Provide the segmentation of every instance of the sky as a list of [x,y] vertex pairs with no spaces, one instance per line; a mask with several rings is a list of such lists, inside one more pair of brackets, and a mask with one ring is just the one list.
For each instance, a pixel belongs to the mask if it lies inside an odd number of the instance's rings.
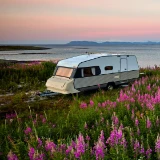
[[66,43],[70,41],[77,40],[84,40],[101,42],[106,41],[160,41],[160,0],[0,0],[0,44],[55,44]]

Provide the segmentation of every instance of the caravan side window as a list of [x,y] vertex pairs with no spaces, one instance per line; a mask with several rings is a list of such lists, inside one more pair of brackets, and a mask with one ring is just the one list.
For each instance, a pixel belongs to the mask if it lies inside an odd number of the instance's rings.
[[100,66],[93,66],[95,67],[91,67],[83,68],[83,77],[87,77],[99,75],[101,72],[100,68],[98,67]]
[[113,70],[113,66],[107,66],[106,65],[105,70]]
[[95,68],[91,68],[90,67],[86,68],[83,68],[83,76],[85,77],[89,77],[95,75]]
[[78,68],[76,71],[74,78],[90,77],[92,76],[99,75],[101,72],[100,68],[98,67],[100,66],[94,66],[92,67]]

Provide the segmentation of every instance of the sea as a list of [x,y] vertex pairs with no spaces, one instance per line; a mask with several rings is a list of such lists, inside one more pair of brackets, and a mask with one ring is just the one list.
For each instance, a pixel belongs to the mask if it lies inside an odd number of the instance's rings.
[[155,44],[151,45],[147,44],[148,45],[138,45],[132,44],[134,45],[117,45],[97,46],[76,46],[56,45],[39,45],[42,47],[47,47],[51,49],[39,50],[25,50],[5,51],[0,51],[0,59],[10,60],[25,61],[57,61],[71,57],[84,54],[101,53],[114,54],[135,55],[137,58],[137,62],[138,60],[139,67],[154,67],[155,65],[159,67],[160,65],[160,45]]

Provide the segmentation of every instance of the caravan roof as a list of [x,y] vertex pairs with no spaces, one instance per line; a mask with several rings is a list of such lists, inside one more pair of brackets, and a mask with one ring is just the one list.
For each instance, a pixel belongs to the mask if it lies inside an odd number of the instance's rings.
[[66,59],[62,60],[58,62],[57,66],[62,66],[74,68],[77,68],[80,63],[86,61],[94,59],[99,57],[106,56],[104,57],[108,56],[117,55],[119,54],[110,54],[102,53],[98,53],[96,54],[90,54],[82,55]]

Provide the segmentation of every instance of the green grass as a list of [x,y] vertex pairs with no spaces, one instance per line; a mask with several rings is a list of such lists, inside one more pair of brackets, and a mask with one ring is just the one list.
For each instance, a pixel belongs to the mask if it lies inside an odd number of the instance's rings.
[[[125,88],[118,87],[112,91],[98,90],[85,92],[75,95],[61,95],[51,98],[40,100],[38,96],[34,102],[27,102],[32,93],[26,95],[26,92],[43,89],[45,82],[52,74],[55,66],[50,62],[29,66],[23,68],[18,65],[14,66],[4,67],[0,74],[3,77],[1,83],[1,93],[4,94],[9,91],[15,95],[0,97],[0,104],[3,104],[0,108],[1,117],[0,122],[0,158],[5,160],[9,152],[16,155],[19,159],[29,159],[28,155],[32,146],[35,150],[34,157],[44,154],[45,159],[75,159],[76,149],[74,146],[67,156],[66,151],[71,144],[72,139],[77,145],[80,143],[77,138],[81,135],[84,139],[85,145],[85,153],[81,153],[80,159],[96,159],[95,146],[100,145],[105,156],[98,159],[154,159],[152,160],[158,159],[160,153],[155,151],[155,147],[160,129],[160,107],[158,98],[160,82],[160,68],[151,68],[141,69],[141,72],[145,73],[144,77]],[[127,142],[127,146],[125,148],[120,142],[116,145],[107,144],[106,142],[114,129],[122,132],[123,138],[118,141],[122,141],[124,137]],[[46,146],[49,142],[56,143],[56,148],[51,148],[55,150],[46,150]],[[152,149],[151,154],[144,154],[139,152],[142,146],[146,151]],[[140,143],[140,147],[136,151],[134,146],[137,141]],[[38,147],[38,138],[42,139],[42,143],[41,147]],[[27,135],[24,131],[30,126],[31,130]],[[147,128],[146,125],[148,119],[151,123],[151,127]],[[103,130],[104,134],[104,140],[99,139]],[[13,86],[17,86],[22,83],[22,88],[14,87]],[[136,118],[139,122],[138,126],[136,126],[135,122]],[[62,144],[65,145],[64,150],[60,149]],[[86,140],[86,136],[90,136],[90,140]],[[118,120],[116,123],[114,119],[115,116]],[[94,154],[90,154],[92,150]],[[82,103],[85,104],[83,108]],[[140,133],[137,132],[139,128]]]

